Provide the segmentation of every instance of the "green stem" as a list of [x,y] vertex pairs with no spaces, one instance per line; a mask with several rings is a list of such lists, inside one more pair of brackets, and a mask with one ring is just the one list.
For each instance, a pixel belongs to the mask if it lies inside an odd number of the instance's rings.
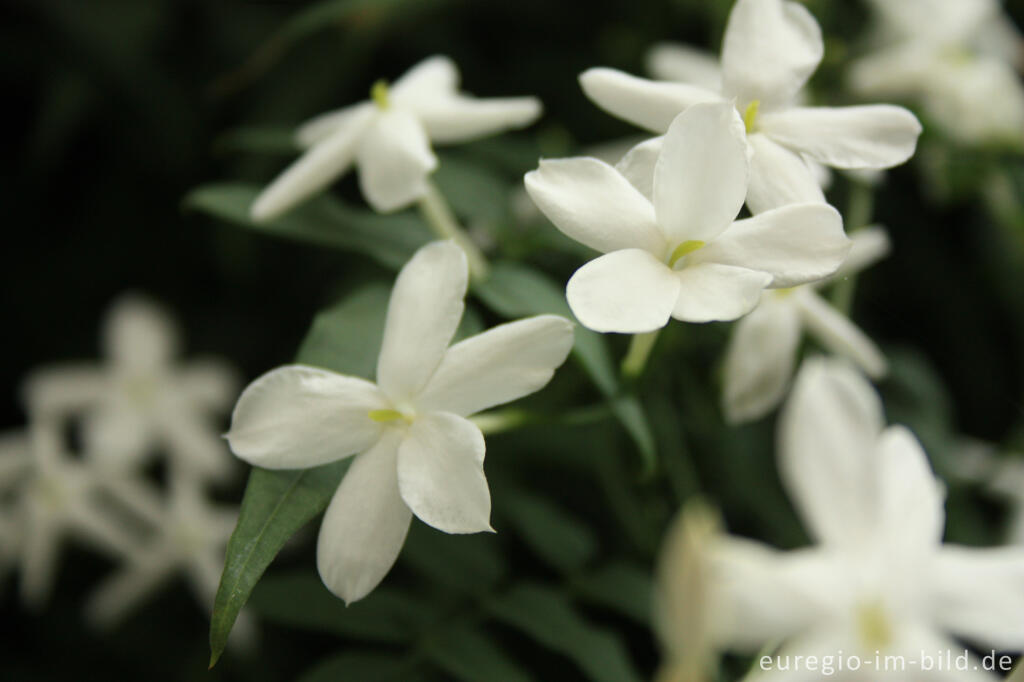
[[[846,230],[849,235],[866,226],[872,219],[874,204],[874,191],[872,186],[867,183],[852,180],[850,184],[850,193],[844,220]],[[856,277],[853,273],[836,282],[832,288],[831,303],[838,310],[844,314],[849,315],[852,305],[856,284]]]
[[418,205],[420,212],[424,219],[436,234],[443,239],[451,239],[463,250],[466,255],[471,275],[477,281],[485,279],[488,273],[489,266],[486,258],[480,250],[472,241],[459,224],[443,195],[433,183],[428,180],[426,194],[419,200]]
[[624,379],[631,380],[638,378],[643,372],[661,329],[655,331],[633,335],[628,351],[621,364],[621,371]]

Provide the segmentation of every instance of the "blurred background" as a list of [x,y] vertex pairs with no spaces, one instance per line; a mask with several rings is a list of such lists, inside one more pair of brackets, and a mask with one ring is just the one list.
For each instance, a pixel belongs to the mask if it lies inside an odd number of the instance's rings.
[[[5,356],[0,368],[0,427],[17,430],[27,422],[18,387],[29,371],[55,362],[98,358],[103,312],[120,293],[133,290],[165,303],[185,330],[185,356],[217,354],[236,366],[246,380],[292,359],[316,312],[367,281],[390,282],[393,273],[362,256],[242,229],[185,207],[182,200],[195,186],[222,180],[268,181],[289,159],[286,131],[313,114],[363,99],[378,77],[394,78],[429,54],[448,54],[461,66],[464,89],[479,96],[538,95],[546,105],[543,119],[526,131],[451,151],[456,159],[491,166],[497,201],[509,201],[483,229],[488,243],[517,243],[512,193],[539,156],[560,156],[638,133],[586,101],[575,79],[583,69],[601,64],[643,75],[645,51],[658,40],[683,41],[716,52],[730,3],[723,0],[593,0],[584,4],[529,0],[481,3],[468,0],[255,1],[228,0],[25,0],[0,7],[2,85],[9,120],[1,198],[9,240],[0,274]],[[996,146],[965,146],[928,127],[913,161],[890,172],[875,198],[874,220],[888,226],[893,254],[858,281],[853,317],[891,355],[893,374],[882,386],[892,420],[911,424],[936,458],[969,436],[1008,450],[1024,448],[1024,162],[1018,152]],[[53,598],[37,612],[19,605],[14,574],[0,581],[0,679],[291,680],[337,650],[363,652],[364,644],[337,636],[360,626],[298,627],[267,604],[258,648],[230,654],[208,674],[207,615],[176,581],[110,633],[95,633],[80,616],[83,597],[113,563],[72,543],[62,558]],[[680,416],[701,488],[724,507],[730,527],[787,546],[801,543],[801,534],[771,472],[771,419],[721,435],[716,372],[728,326],[681,330],[674,326],[664,344],[689,351],[683,368],[663,360],[673,402],[649,405],[660,450],[671,449],[673,415]],[[489,442],[489,475],[528,480],[561,451],[588,442],[608,452],[608,465],[592,480],[552,466],[553,478],[535,488],[579,520],[595,555],[649,567],[661,530],[682,496],[667,477],[632,485],[616,509],[610,477],[638,480],[638,465],[616,423],[606,420],[591,428],[557,431],[539,425]],[[807,1],[827,35],[825,61],[810,85],[820,103],[856,101],[840,91],[846,60],[860,49],[869,14],[858,2]],[[950,535],[962,542],[998,542],[1007,508],[970,488],[952,488]],[[618,634],[640,674],[648,677],[657,663],[656,644],[642,622],[598,605],[584,610],[589,620]],[[496,625],[490,635],[533,666],[538,679],[590,679],[586,671]],[[543,225],[525,235],[515,254],[563,282],[580,262],[549,246]],[[516,573],[547,581],[559,571],[530,556],[530,534],[495,540]],[[309,541],[271,569],[315,581],[276,585],[285,599],[317,586]],[[568,375],[545,400],[587,393],[583,380]],[[216,491],[219,500],[238,503],[245,477]],[[413,587],[422,576],[399,565],[394,584]],[[839,180],[829,198],[843,211],[848,186]],[[1018,26],[1024,26],[1024,1],[1005,6]],[[339,187],[340,196],[359,202],[350,177]],[[399,640],[385,640],[384,651],[409,649]],[[498,461],[502,452],[522,455],[515,465]],[[610,340],[617,354],[626,346],[619,338]],[[451,679],[435,671],[422,679]]]

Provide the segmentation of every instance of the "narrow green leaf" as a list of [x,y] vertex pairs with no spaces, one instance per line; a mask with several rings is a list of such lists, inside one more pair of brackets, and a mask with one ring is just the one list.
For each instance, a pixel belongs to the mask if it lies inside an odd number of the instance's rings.
[[497,620],[521,631],[540,644],[569,658],[594,682],[631,682],[641,680],[621,640],[606,630],[593,626],[580,616],[563,593],[538,585],[520,585],[486,604],[487,611]]
[[309,331],[300,346],[297,358],[301,363],[362,377],[373,377],[383,334],[384,318],[390,294],[388,286],[377,284],[361,288],[338,303],[317,314]]
[[498,551],[498,540],[494,534],[484,533],[469,535],[451,535],[443,533],[423,524],[415,523],[411,527],[401,555],[402,560],[437,586],[442,586],[454,592],[476,594],[486,593],[507,575],[507,563]]
[[465,626],[449,627],[437,636],[429,638],[425,643],[424,651],[428,659],[445,673],[455,679],[464,682],[530,682],[534,679],[512,659],[491,639],[482,633]]
[[649,627],[651,623],[651,610],[653,595],[652,581],[649,571],[637,565],[622,562],[605,565],[593,572],[579,577],[573,581],[572,586],[575,593],[581,598],[630,618],[640,624]]
[[263,233],[319,245],[366,254],[383,265],[395,269],[401,268],[418,248],[431,240],[431,235],[418,217],[411,213],[383,215],[347,206],[327,194],[321,194],[292,211],[274,220],[263,223],[253,222],[249,216],[249,207],[261,189],[257,186],[241,183],[221,183],[199,187],[188,194],[184,200],[185,208],[202,212],[231,223]]
[[414,661],[396,656],[390,653],[348,652],[324,660],[305,672],[298,678],[297,682],[419,682],[427,678],[416,671]]
[[597,547],[597,541],[591,529],[545,499],[522,491],[506,490],[500,498],[501,512],[507,521],[537,555],[557,570],[568,573],[581,569],[593,556]]
[[489,166],[473,163],[445,154],[433,176],[434,180],[457,215],[464,219],[471,225],[475,221],[500,222],[507,216],[509,208],[510,184],[493,173]]

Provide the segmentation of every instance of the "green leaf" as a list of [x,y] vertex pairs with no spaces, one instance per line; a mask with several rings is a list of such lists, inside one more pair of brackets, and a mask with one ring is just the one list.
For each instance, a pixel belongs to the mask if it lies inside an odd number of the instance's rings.
[[507,575],[507,563],[497,549],[498,541],[494,534],[484,533],[469,535],[451,535],[443,533],[423,524],[414,523],[410,529],[400,559],[429,579],[436,586],[441,586],[458,593],[481,594],[490,590]]
[[489,167],[446,155],[442,159],[437,170],[432,177],[455,213],[471,222],[478,220],[492,222],[500,222],[508,216],[510,188],[509,184],[493,173]]
[[378,284],[367,286],[350,295],[343,300],[317,314],[309,332],[301,343],[297,358],[301,363],[366,378],[373,377],[383,334],[384,321],[390,293],[388,286]]
[[445,629],[440,635],[428,639],[425,643],[424,651],[428,659],[443,671],[455,679],[464,682],[530,682],[534,679],[503,651],[492,639],[477,631],[465,626],[457,626]]
[[606,630],[593,626],[580,616],[563,594],[540,585],[521,585],[490,601],[485,605],[488,612],[496,619],[523,632],[540,644],[569,658],[594,682],[631,682],[641,680],[621,640]]
[[383,215],[347,206],[327,194],[321,194],[279,218],[266,222],[253,222],[249,216],[249,207],[261,189],[257,186],[241,183],[221,183],[203,186],[191,191],[184,200],[185,208],[202,212],[233,224],[267,234],[367,255],[386,267],[398,269],[413,255],[418,248],[431,240],[431,235],[420,219],[411,213],[403,213]]
[[428,608],[407,595],[387,587],[378,587],[367,598],[347,607],[327,590],[317,575],[307,571],[300,574],[264,578],[253,592],[250,602],[252,608],[266,620],[279,624],[362,640],[400,643],[410,641],[431,618]]
[[557,570],[570,573],[582,568],[595,554],[597,546],[596,538],[590,528],[545,499],[522,491],[506,490],[500,498],[501,510],[509,523],[537,555]]
[[[550,280],[545,274],[522,265],[504,262],[493,263],[489,278],[475,286],[474,293],[494,311],[508,318],[514,318],[546,313],[558,314],[574,320],[565,299],[563,289]],[[617,374],[606,344],[600,335],[577,324],[573,353],[599,390],[610,401],[614,413],[635,443],[643,459],[645,471],[653,472],[656,462],[656,453],[653,435],[645,414],[635,397],[619,395],[620,390]]]
[[215,141],[214,149],[217,154],[250,153],[268,155],[294,156],[301,150],[295,139],[295,134],[293,128],[277,127],[242,127],[222,133]]
[[238,523],[228,543],[224,569],[216,596],[210,625],[211,667],[216,663],[224,649],[230,632],[239,612],[268,565],[291,536],[326,507],[349,464],[348,459],[309,469],[272,471],[258,468],[252,469],[241,506]]
[[418,682],[427,678],[415,672],[415,662],[387,653],[347,652],[322,661],[299,677],[297,682]]
[[594,572],[580,577],[573,581],[572,586],[578,596],[592,603],[602,606],[627,617],[646,627],[650,627],[653,588],[650,573],[640,566],[624,562],[605,565]]

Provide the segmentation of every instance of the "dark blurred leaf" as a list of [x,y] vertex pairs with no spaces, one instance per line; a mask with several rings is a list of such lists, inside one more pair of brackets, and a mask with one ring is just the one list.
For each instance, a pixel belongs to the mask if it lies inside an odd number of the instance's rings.
[[387,267],[398,269],[409,259],[418,248],[431,240],[430,232],[417,217],[410,213],[380,215],[370,211],[353,209],[325,194],[315,197],[289,213],[266,223],[253,222],[249,216],[249,207],[261,189],[257,186],[240,183],[222,183],[208,185],[195,189],[185,197],[184,206],[255,231],[296,240],[365,254]]
[[530,682],[534,679],[512,659],[504,653],[503,649],[481,632],[463,626],[449,628],[438,635],[428,639],[425,644],[425,655],[436,665],[454,679],[464,682]]
[[385,587],[378,587],[366,598],[348,607],[328,591],[318,576],[309,571],[299,574],[264,578],[253,592],[250,602],[252,608],[266,620],[292,627],[313,630],[355,639],[388,642],[409,642],[431,617],[429,607],[398,591]]
[[495,174],[489,167],[446,155],[441,160],[433,179],[456,214],[466,219],[471,226],[473,221],[484,221],[495,223],[503,220],[507,216],[509,204],[510,185]]
[[486,603],[487,611],[498,620],[521,631],[542,645],[568,657],[595,682],[631,682],[641,680],[621,640],[611,633],[590,624],[578,614],[563,594],[549,588],[537,585],[521,585]]
[[448,535],[417,522],[412,525],[401,556],[402,560],[433,582],[457,593],[481,594],[487,592],[507,575],[507,562],[498,552],[495,534],[485,533],[470,535]]
[[651,625],[652,584],[650,572],[637,565],[625,563],[613,563],[573,580],[572,586],[577,595],[595,604],[600,605],[627,617],[647,627]]
[[418,682],[426,678],[415,671],[415,663],[388,653],[358,653],[352,652],[343,654],[324,660],[300,676],[296,682]]
[[293,129],[281,127],[246,127],[232,130],[221,134],[214,143],[215,152],[220,154],[249,153],[268,155],[295,156],[300,150],[295,140]]
[[556,569],[566,573],[570,573],[582,568],[594,555],[597,545],[593,530],[545,499],[520,491],[506,490],[499,499],[508,522],[538,556]]

